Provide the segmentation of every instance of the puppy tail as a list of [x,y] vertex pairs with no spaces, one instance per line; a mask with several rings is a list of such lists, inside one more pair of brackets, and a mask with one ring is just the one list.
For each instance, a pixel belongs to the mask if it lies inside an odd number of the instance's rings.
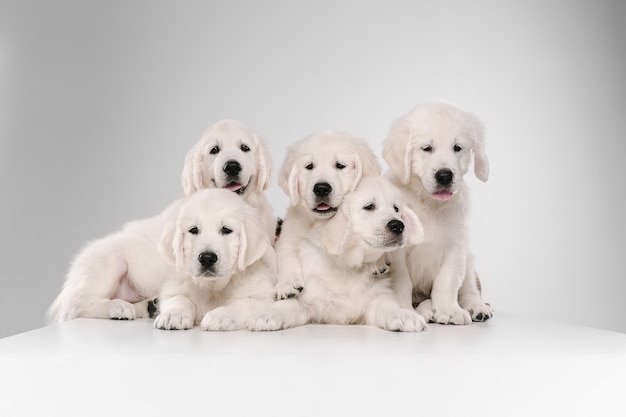
[[45,321],[47,325],[57,324],[65,320],[61,320],[62,314],[62,304],[60,299],[61,297],[61,293],[53,302],[48,309],[45,315]]

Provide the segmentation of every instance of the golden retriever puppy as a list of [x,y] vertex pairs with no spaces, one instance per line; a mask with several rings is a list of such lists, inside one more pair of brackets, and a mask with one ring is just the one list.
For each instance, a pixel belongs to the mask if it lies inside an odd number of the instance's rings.
[[222,120],[207,128],[198,141],[187,153],[181,178],[185,196],[205,188],[223,188],[234,192],[242,197],[247,202],[260,210],[269,237],[275,237],[277,220],[272,207],[264,193],[271,184],[272,162],[266,146],[260,137],[235,120]]
[[482,301],[479,282],[474,269],[473,259],[468,249],[468,234],[466,219],[468,208],[468,194],[463,177],[468,170],[473,156],[475,176],[482,181],[488,181],[489,165],[484,146],[484,131],[482,123],[474,115],[442,100],[419,105],[393,123],[384,144],[383,157],[391,169],[387,174],[389,179],[402,190],[410,208],[417,214],[423,224],[425,236],[424,242],[407,250],[405,255],[399,252],[392,259],[392,265],[404,264],[409,272],[410,281],[395,283],[403,297],[402,305],[418,304],[417,311],[430,321],[445,324],[469,324],[473,321],[483,321],[491,318],[493,313],[491,307]]
[[335,216],[328,221],[315,223],[308,235],[295,244],[306,287],[296,299],[277,301],[276,308],[281,310],[298,325],[309,323],[348,324],[366,324],[393,331],[423,331],[426,327],[425,320],[411,306],[402,309],[392,289],[391,275],[395,273],[393,263],[388,276],[377,277],[372,274],[368,264],[381,258],[383,254],[417,244],[423,239],[423,231],[419,219],[402,201],[401,193],[384,178],[378,176],[363,178],[355,190],[346,195]]
[[295,296],[301,292],[305,285],[301,268],[295,248],[296,244],[307,237],[315,225],[325,222],[336,214],[346,193],[354,190],[363,177],[380,174],[380,168],[377,158],[366,142],[345,133],[327,131],[308,136],[289,147],[279,174],[279,186],[290,198],[290,206],[285,214],[280,237],[276,244],[276,250],[278,262],[278,280],[276,288],[276,299],[283,299]]
[[181,205],[178,216],[166,225],[162,240],[167,256],[175,267],[159,293],[159,313],[154,322],[155,327],[161,329],[189,329],[198,323],[203,330],[277,330],[283,327],[283,322],[269,309],[274,302],[274,282],[276,274],[276,261],[272,243],[265,232],[259,210],[248,204],[231,192],[217,189],[197,192]]
[[[275,255],[256,209],[231,192],[218,189],[205,189],[174,202],[160,214],[154,217],[129,223],[119,232],[90,243],[73,262],[62,290],[48,311],[48,322],[55,323],[79,317],[119,319],[123,320],[147,317],[157,309],[148,301],[160,295],[166,282],[171,282],[167,288],[176,288],[179,282],[191,281],[186,288],[193,288],[192,283],[198,283],[198,292],[195,296],[210,299],[213,307],[233,301],[238,297],[273,301],[275,276]],[[272,329],[272,323],[263,322],[267,316],[259,318],[260,322],[250,322],[251,326],[261,329]],[[169,292],[163,293],[166,309],[170,304]],[[242,317],[253,310],[242,309]]]

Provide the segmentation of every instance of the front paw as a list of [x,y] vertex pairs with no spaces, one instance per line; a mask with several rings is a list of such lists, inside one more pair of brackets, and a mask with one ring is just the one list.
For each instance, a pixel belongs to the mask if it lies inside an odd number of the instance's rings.
[[370,264],[370,268],[371,274],[375,276],[382,275],[388,272],[390,268],[391,264],[391,260],[384,254],[379,260]]
[[286,321],[284,315],[280,312],[269,309],[258,313],[248,321],[248,329],[252,331],[274,331],[283,329],[286,325]]
[[275,288],[275,300],[283,300],[296,297],[304,290],[304,284],[303,280],[298,278],[281,284],[281,283],[277,284]]
[[201,329],[207,331],[227,331],[240,330],[246,327],[240,323],[236,316],[223,307],[219,307],[206,313],[200,324]]
[[154,324],[156,328],[164,330],[184,330],[191,329],[194,324],[194,316],[192,313],[182,309],[173,310],[162,312],[156,317]]
[[383,275],[389,271],[391,264],[392,263],[384,263],[382,264],[376,263],[372,265],[371,271],[372,275],[376,276]]
[[381,318],[380,327],[386,330],[400,332],[419,332],[427,329],[427,325],[425,319],[414,310],[410,309],[398,309],[398,310],[388,313],[383,317]]
[[428,299],[420,303],[416,310],[420,315],[422,315],[427,321],[442,324],[466,325],[471,324],[472,320],[469,313],[458,306],[453,305],[441,306],[434,306],[432,300]]
[[493,317],[493,310],[489,304],[478,301],[463,306],[469,313],[473,322],[483,322],[488,320]]

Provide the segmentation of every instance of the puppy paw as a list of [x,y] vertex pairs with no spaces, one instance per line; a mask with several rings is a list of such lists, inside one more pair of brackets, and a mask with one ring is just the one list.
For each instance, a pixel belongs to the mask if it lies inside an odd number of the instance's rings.
[[417,313],[423,316],[428,322],[432,322],[440,324],[466,325],[471,324],[472,319],[469,313],[458,306],[453,305],[440,307],[434,307],[431,299],[422,301],[416,309]]
[[155,318],[159,313],[159,298],[155,298],[148,301],[147,312],[148,310],[148,317],[151,318]]
[[251,318],[248,322],[248,329],[252,331],[274,331],[283,329],[285,326],[285,317],[281,313],[274,311],[269,311],[269,310],[260,313]]
[[158,314],[158,299],[157,298],[153,299],[148,299],[132,304],[135,310],[136,318],[155,318]]
[[244,329],[245,327],[237,318],[224,307],[219,307],[207,313],[202,320],[200,326],[202,330],[209,331],[231,331]]
[[275,300],[283,300],[296,297],[304,290],[304,282],[300,279],[296,279],[285,284],[278,284],[275,288]]
[[429,299],[424,300],[415,308],[416,312],[424,318],[426,322],[431,323],[435,322],[434,317],[434,309],[432,306],[432,301]]
[[131,304],[123,300],[119,299],[115,299],[111,300],[108,300],[107,305],[109,318],[113,320],[134,320],[136,317],[136,312],[135,307]]
[[425,319],[415,311],[411,309],[401,309],[386,315],[381,327],[386,330],[400,332],[419,332],[427,329],[427,325]]
[[166,330],[184,330],[191,329],[194,324],[194,316],[191,312],[181,309],[162,312],[155,318],[154,326],[159,329]]
[[387,257],[385,253],[378,261],[370,263],[370,270],[372,275],[376,276],[386,274],[389,270],[391,265],[391,261],[388,256]]
[[385,263],[381,264],[377,263],[372,265],[371,271],[372,275],[376,276],[383,275],[389,271],[391,264],[392,263]]
[[460,309],[446,309],[444,310],[435,311],[434,319],[436,323],[443,324],[466,325],[471,324],[472,320],[468,312],[464,310]]
[[463,306],[465,310],[467,310],[471,317],[472,321],[477,322],[481,322],[486,321],[493,317],[493,310],[489,304],[478,301],[477,302],[473,302]]

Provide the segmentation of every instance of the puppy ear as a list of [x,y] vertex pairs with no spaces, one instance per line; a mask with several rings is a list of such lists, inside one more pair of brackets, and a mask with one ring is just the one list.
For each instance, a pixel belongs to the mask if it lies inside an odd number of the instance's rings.
[[262,225],[258,215],[253,213],[244,213],[241,223],[240,240],[238,258],[238,270],[243,271],[250,265],[261,259],[266,252],[272,248],[266,232]]
[[158,246],[160,251],[165,255],[168,260],[175,264],[177,272],[183,270],[184,260],[184,234],[177,225],[175,221],[172,220],[168,221],[161,235]]
[[189,195],[199,190],[204,188],[203,186],[202,163],[204,158],[203,155],[201,143],[196,143],[188,152],[185,158],[181,179],[182,184],[185,195]]
[[474,171],[477,178],[485,183],[488,179],[489,175],[489,163],[485,148],[485,139],[484,128],[481,122],[474,116],[470,115],[471,126],[470,135],[472,150],[474,154]]
[[354,147],[355,153],[354,157],[355,171],[354,179],[351,186],[350,191],[354,191],[361,179],[367,176],[377,176],[381,174],[381,169],[377,158],[367,143],[363,142],[357,142]]
[[299,176],[297,167],[294,165],[291,170],[285,181],[281,181],[281,187],[286,194],[289,195],[290,199],[291,205],[294,206],[298,205],[300,197],[299,188]]
[[287,151],[285,158],[280,170],[278,178],[278,183],[283,192],[289,196],[292,205],[295,206],[299,203],[300,198],[298,188],[298,183],[299,179],[298,175],[298,171],[296,167],[296,153],[292,145]]
[[391,169],[400,180],[402,184],[408,184],[410,177],[411,171],[412,155],[413,147],[411,139],[411,131],[405,124],[401,118],[394,122],[384,143],[383,152],[383,158]]
[[339,211],[330,219],[326,221],[320,230],[320,240],[323,244],[324,249],[329,253],[335,255],[340,255],[345,252],[347,240],[350,234],[351,224],[347,208],[347,202],[344,201],[340,207]]
[[262,143],[259,137],[253,134],[254,139],[256,142],[257,148],[257,152],[256,154],[258,166],[257,181],[257,188],[261,193],[269,188],[271,184],[272,166],[272,161],[269,153],[266,146]]
[[423,226],[416,213],[407,207],[405,207],[402,212],[401,217],[402,220],[405,225],[405,233],[407,237],[407,241],[408,245],[416,245],[420,243],[424,240],[424,233]]

